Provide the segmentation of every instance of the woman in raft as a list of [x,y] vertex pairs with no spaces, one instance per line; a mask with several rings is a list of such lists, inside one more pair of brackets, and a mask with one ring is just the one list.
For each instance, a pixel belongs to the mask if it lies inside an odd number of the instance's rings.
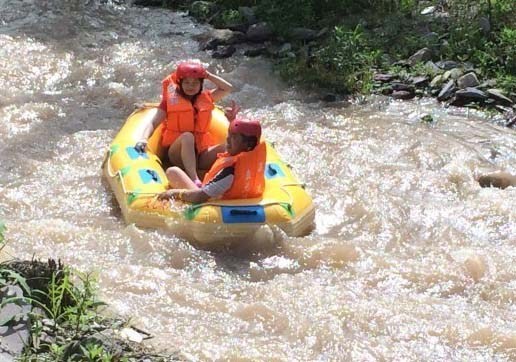
[[230,123],[226,143],[226,152],[218,154],[215,162],[204,178],[201,187],[197,186],[183,170],[177,167],[171,167],[166,170],[171,189],[158,195],[159,200],[173,199],[193,203],[202,203],[212,199],[243,199],[260,197],[263,193],[265,181],[264,176],[264,171],[266,159],[266,146],[264,142],[260,142],[261,128],[259,121],[242,118],[237,118]]
[[[224,151],[224,145],[217,144],[208,131],[215,102],[220,100],[232,91],[232,85],[223,79],[207,71],[200,63],[190,61],[180,63],[174,72],[164,79],[162,83],[162,100],[156,114],[142,130],[140,140],[134,147],[139,150],[144,151],[149,137],[157,126],[164,122],[161,145],[169,149],[167,153],[170,163],[183,169],[191,180],[198,186],[202,185],[197,173],[197,169],[208,169],[214,162],[217,154]],[[217,88],[210,90],[203,90],[204,79],[214,83]]]

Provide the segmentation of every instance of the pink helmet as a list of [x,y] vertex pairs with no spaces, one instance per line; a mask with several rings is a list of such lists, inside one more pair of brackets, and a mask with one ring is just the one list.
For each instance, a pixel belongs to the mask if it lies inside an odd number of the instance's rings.
[[193,78],[202,78],[200,79],[206,78],[207,74],[206,70],[201,64],[193,62],[182,62],[177,66],[176,73],[178,80],[181,80],[188,77]]
[[230,123],[229,131],[232,133],[237,133],[242,134],[246,136],[255,136],[259,142],[261,135],[261,126],[259,120],[254,120],[243,118],[237,118]]

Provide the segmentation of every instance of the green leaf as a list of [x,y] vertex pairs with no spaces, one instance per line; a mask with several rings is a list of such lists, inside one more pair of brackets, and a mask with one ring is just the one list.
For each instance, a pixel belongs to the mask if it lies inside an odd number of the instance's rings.
[[288,212],[289,216],[293,218],[295,215],[293,208],[292,210],[292,205],[289,203],[280,203],[281,206]]
[[112,145],[110,149],[110,156],[114,155],[120,148],[120,145],[116,144],[114,145]]
[[192,220],[196,217],[200,210],[200,207],[196,205],[190,205],[185,209],[183,214],[186,220]]
[[7,275],[7,278],[13,280],[20,286],[25,290],[28,295],[31,295],[31,290],[26,281],[26,278],[12,270],[5,269],[4,271]]

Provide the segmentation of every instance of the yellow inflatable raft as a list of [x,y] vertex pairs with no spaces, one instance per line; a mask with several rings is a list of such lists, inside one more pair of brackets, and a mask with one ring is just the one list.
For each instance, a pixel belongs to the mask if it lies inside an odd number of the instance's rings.
[[[125,221],[141,227],[162,228],[168,229],[200,246],[227,245],[253,237],[256,231],[265,225],[272,227],[277,226],[290,236],[302,236],[308,234],[313,227],[315,212],[312,200],[290,168],[284,163],[271,145],[267,142],[267,161],[265,169],[265,190],[262,198],[237,200],[219,200],[195,205],[174,201],[158,201],[156,195],[168,189],[168,183],[160,157],[162,150],[159,144],[161,129],[159,126],[150,139],[146,152],[140,153],[134,148],[140,128],[146,124],[145,120],[154,115],[157,110],[154,106],[135,111],[129,116],[122,128],[113,141],[103,163],[103,172],[118,201]],[[221,110],[214,109],[210,131],[220,143],[225,142],[228,122]]]

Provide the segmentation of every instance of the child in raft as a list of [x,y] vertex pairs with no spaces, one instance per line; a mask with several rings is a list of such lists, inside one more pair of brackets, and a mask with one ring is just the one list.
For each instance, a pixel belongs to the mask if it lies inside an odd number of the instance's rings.
[[[143,152],[147,145],[147,140],[157,126],[164,122],[161,145],[168,148],[167,154],[171,164],[182,168],[197,187],[202,185],[197,173],[197,169],[208,169],[214,162],[217,154],[224,151],[224,145],[217,144],[208,131],[215,102],[220,100],[231,92],[233,88],[230,83],[206,70],[200,63],[188,61],[179,64],[174,72],[164,79],[162,83],[162,100],[156,114],[142,130],[141,141],[136,143],[135,148]],[[217,88],[210,90],[203,90],[204,80],[210,80]]]
[[260,142],[261,128],[259,121],[242,118],[236,118],[230,122],[226,144],[226,152],[218,154],[215,162],[204,178],[201,187],[197,186],[182,169],[175,167],[167,168],[166,173],[172,189],[158,195],[159,200],[175,199],[191,203],[202,203],[212,199],[243,199],[260,197],[264,189],[264,171],[266,159],[266,147],[264,142]]

